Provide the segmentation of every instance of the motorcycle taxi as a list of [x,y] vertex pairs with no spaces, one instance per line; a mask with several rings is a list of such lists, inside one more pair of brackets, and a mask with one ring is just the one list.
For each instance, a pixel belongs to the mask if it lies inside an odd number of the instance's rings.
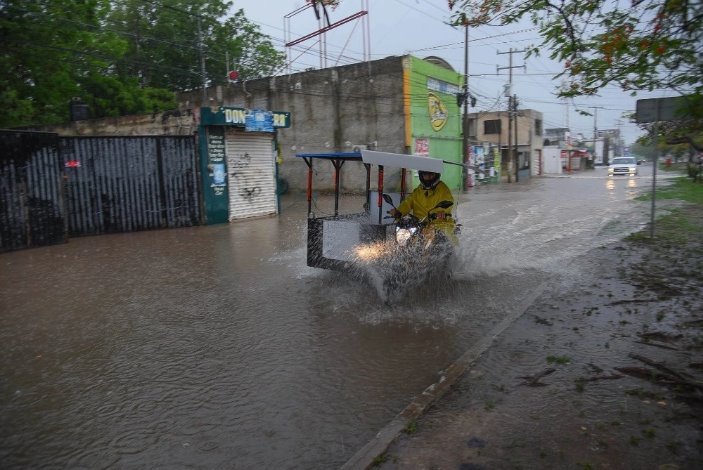
[[[428,157],[362,150],[362,152],[310,154],[297,154],[308,165],[307,196],[308,209],[307,220],[307,264],[312,267],[342,271],[375,287],[379,295],[386,301],[397,295],[401,295],[404,290],[439,274],[446,273],[453,258],[458,240],[456,231],[437,230],[433,213],[436,209],[449,214],[454,207],[452,201],[442,201],[421,220],[411,215],[397,219],[387,215],[408,193],[405,182],[408,170],[426,171],[442,173],[444,161]],[[365,171],[365,194],[361,197],[362,207],[361,212],[343,213],[344,200],[351,196],[341,191],[342,167],[349,167],[349,162],[361,162]],[[332,202],[327,198],[330,213],[325,214],[314,196],[320,197],[313,188],[318,162],[331,161],[334,171]],[[400,168],[400,179],[389,188],[385,186],[384,170],[388,167]],[[376,169],[376,185],[372,187],[372,169]],[[386,189],[398,189],[395,193]]]

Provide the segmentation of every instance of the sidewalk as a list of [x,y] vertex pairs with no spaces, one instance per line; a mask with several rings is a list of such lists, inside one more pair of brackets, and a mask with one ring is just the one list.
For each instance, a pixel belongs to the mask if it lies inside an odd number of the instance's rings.
[[515,469],[519,468],[588,469],[703,469],[703,211],[696,205],[686,215],[698,225],[691,238],[676,243],[640,241],[629,241],[595,250],[573,262],[570,276],[545,289],[526,312],[508,325],[495,340],[479,348],[473,358],[468,355],[445,371],[445,380],[429,388],[346,464],[345,468],[416,469]]

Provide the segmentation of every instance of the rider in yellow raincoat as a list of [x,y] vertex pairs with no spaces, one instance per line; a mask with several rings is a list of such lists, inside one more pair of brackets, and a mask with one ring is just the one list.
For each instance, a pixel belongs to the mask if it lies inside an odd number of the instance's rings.
[[440,201],[454,201],[451,191],[445,183],[440,180],[440,174],[431,172],[419,171],[418,174],[420,183],[411,194],[404,199],[398,206],[398,210],[392,209],[388,212],[395,217],[400,217],[409,214],[411,211],[415,217],[422,219],[426,217],[430,211],[433,216],[429,222],[429,227],[442,231],[453,244],[457,244],[456,227],[456,223],[452,216],[451,207],[447,209],[438,208],[434,209]]

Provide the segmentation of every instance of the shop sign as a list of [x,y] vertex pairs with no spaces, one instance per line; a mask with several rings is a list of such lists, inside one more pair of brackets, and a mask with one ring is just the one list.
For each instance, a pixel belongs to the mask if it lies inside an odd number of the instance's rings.
[[453,95],[457,95],[460,91],[459,87],[457,85],[433,78],[427,78],[427,89],[434,91]]
[[245,131],[273,132],[274,128],[273,123],[273,113],[269,111],[259,110],[249,110],[245,117]]
[[289,128],[291,125],[291,112],[256,110],[241,108],[225,107],[221,106],[215,110],[208,108],[201,108],[201,124],[206,125],[219,125],[240,127],[244,127],[246,131],[271,132],[276,128]]

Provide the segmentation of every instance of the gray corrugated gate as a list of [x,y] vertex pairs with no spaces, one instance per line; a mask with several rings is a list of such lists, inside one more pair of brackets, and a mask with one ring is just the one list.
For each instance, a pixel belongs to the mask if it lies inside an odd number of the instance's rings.
[[59,156],[57,135],[50,133],[15,131],[0,131],[0,252],[35,246],[39,246],[65,242],[64,210],[61,183],[61,161]]
[[67,235],[74,236],[191,226],[201,224],[201,198],[195,136],[61,137],[51,133],[0,131],[0,251],[4,251],[63,242]]
[[74,236],[93,234],[191,226],[199,224],[201,212],[195,146],[195,138],[191,136],[147,136],[139,137],[60,137],[61,154],[64,161],[66,178],[65,191],[69,235]]

